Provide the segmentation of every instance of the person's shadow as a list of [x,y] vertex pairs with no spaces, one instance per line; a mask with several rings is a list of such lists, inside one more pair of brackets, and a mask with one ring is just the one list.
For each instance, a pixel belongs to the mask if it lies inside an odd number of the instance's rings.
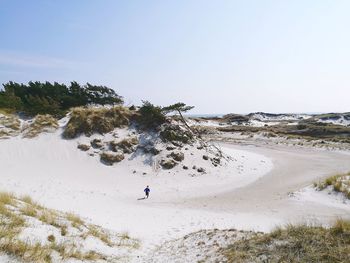
[[145,200],[147,198],[145,197],[141,198],[136,199],[138,200]]

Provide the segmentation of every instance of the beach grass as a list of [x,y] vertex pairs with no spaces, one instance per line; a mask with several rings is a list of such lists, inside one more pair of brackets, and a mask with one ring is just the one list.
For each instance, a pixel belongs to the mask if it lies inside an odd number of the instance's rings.
[[314,226],[305,224],[295,225],[289,225],[285,227],[276,229],[270,233],[264,234],[259,234],[254,237],[237,241],[222,250],[228,262],[298,262],[302,263],[317,262],[331,263],[336,262],[348,262],[350,253],[350,221],[338,219],[333,226],[328,228],[320,226]]

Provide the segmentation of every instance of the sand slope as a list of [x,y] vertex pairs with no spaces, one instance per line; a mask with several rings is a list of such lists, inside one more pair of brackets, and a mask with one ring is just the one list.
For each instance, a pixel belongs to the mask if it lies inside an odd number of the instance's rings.
[[[33,198],[48,207],[64,211],[72,211],[90,220],[94,223],[116,231],[127,232],[133,237],[140,238],[146,248],[166,240],[178,237],[191,232],[215,227],[224,228],[231,228],[233,222],[245,221],[245,217],[236,216],[230,213],[218,213],[211,211],[201,211],[204,206],[200,205],[194,209],[177,205],[180,200],[185,200],[201,196],[212,195],[244,186],[256,180],[272,169],[272,164],[270,160],[261,155],[240,150],[230,149],[223,150],[233,157],[233,161],[213,172],[192,176],[180,166],[170,170],[160,170],[154,171],[150,165],[145,162],[145,156],[135,156],[113,166],[106,166],[100,163],[99,158],[92,158],[76,148],[81,138],[76,140],[63,140],[60,136],[60,130],[52,134],[43,134],[33,139],[24,139],[17,137],[6,140],[0,141],[0,159],[1,171],[0,184],[1,190],[12,191],[18,194],[29,194]],[[201,155],[196,154],[195,150],[190,150],[184,159],[190,164],[199,164],[208,171],[211,163],[203,160]],[[147,200],[142,200],[145,185],[151,185],[151,197]]]

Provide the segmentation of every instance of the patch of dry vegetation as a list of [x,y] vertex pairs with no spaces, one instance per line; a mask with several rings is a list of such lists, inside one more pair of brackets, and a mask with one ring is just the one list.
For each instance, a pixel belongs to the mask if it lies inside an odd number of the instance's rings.
[[67,125],[63,134],[64,138],[74,138],[84,133],[86,136],[90,136],[95,133],[105,134],[113,130],[118,127],[123,127],[129,125],[131,119],[136,113],[125,107],[121,106],[117,106],[112,108],[76,108],[72,110],[70,119]]
[[[96,226],[88,226],[81,218],[74,214],[70,213],[65,214],[52,210],[44,208],[36,203],[28,196],[18,198],[10,193],[0,192],[0,253],[4,253],[21,262],[63,262],[67,260],[74,259],[82,261],[93,261],[100,260],[108,262],[115,259],[114,256],[111,257],[92,250],[84,250],[83,245],[79,242],[84,242],[76,233],[81,233],[85,237],[91,236],[101,241],[108,246],[115,247],[135,248],[139,244],[137,240],[129,238],[130,242],[128,243],[124,241],[123,234],[118,235],[112,234],[100,227]],[[50,225],[60,230],[61,236],[66,238],[58,243],[54,234],[49,234],[45,240],[39,242],[20,237],[22,231],[28,227],[33,230],[37,227],[32,222],[42,222],[38,224]],[[30,216],[33,220],[27,221]]]
[[78,144],[77,148],[83,151],[88,151],[90,148],[90,146],[86,144]]
[[26,204],[20,208],[20,212],[24,215],[32,217],[36,217],[38,213],[37,212],[36,206],[35,208],[34,206],[29,204]]
[[327,188],[328,187],[332,187],[332,190],[336,192],[340,192],[344,194],[349,200],[350,198],[350,172],[346,174],[340,174],[332,176],[327,178],[323,181],[322,182],[314,183],[314,185],[317,189],[321,191]]
[[58,216],[56,212],[52,210],[46,209],[44,209],[38,213],[38,219],[42,222],[49,225],[59,228],[60,226],[60,225],[57,218]]
[[20,122],[19,118],[15,115],[6,113],[4,112],[0,112],[0,138],[7,138],[11,136],[15,136],[15,135],[19,134],[20,130]]
[[74,259],[84,261],[88,261],[105,260],[107,257],[103,255],[94,251],[83,252],[78,249],[76,244],[70,242],[60,243],[53,242],[50,246],[51,249],[59,253],[61,257],[62,261],[64,261],[70,259]]
[[125,138],[120,141],[114,141],[110,142],[110,146],[111,150],[116,152],[116,151],[120,150],[127,154],[132,152],[135,151],[135,146],[138,145],[139,141],[137,137],[127,137],[129,138]]
[[267,234],[258,234],[254,237],[237,241],[221,251],[226,257],[228,262],[298,262],[302,263],[317,262],[348,262],[350,253],[350,221],[339,220],[330,228],[326,228],[318,226],[300,225],[296,226],[290,225],[285,228],[279,228],[272,232]]
[[219,131],[224,132],[239,132],[255,134],[254,133],[274,134],[274,136],[287,136],[290,138],[310,140],[320,140],[343,143],[350,143],[350,127],[334,124],[328,123],[324,123],[316,122],[312,120],[304,120],[298,124],[294,125],[290,125],[280,124],[271,126],[255,127],[253,126],[235,125],[225,127],[221,127],[215,128]]
[[350,172],[346,174],[340,174],[334,175],[321,182],[315,183],[314,184],[317,190],[321,191],[329,187],[331,187],[333,191],[340,193],[343,193],[349,200],[350,198]]
[[23,137],[27,138],[31,138],[35,137],[44,132],[52,132],[56,130],[59,126],[57,120],[57,119],[50,115],[46,114],[47,115],[37,115],[33,121],[33,122],[29,124],[29,126],[24,129],[23,133]]
[[84,225],[84,221],[78,216],[73,213],[67,213],[66,216],[67,219],[71,222],[72,226],[79,229],[80,227]]
[[110,234],[105,231],[102,230],[98,227],[94,225],[91,225],[88,227],[89,229],[88,235],[90,235],[95,237],[99,239],[106,244],[111,247],[114,245],[111,239]]
[[103,152],[100,154],[100,158],[101,162],[107,165],[113,165],[113,164],[121,161],[124,160],[125,157],[123,153],[104,152]]
[[23,202],[27,204],[37,208],[39,209],[43,209],[43,207],[39,205],[39,204],[34,201],[33,200],[29,195],[25,195],[19,198],[22,202]]

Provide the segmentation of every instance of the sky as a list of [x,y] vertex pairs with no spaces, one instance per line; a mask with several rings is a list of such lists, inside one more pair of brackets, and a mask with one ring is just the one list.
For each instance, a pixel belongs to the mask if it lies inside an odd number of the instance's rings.
[[0,82],[56,81],[62,83],[76,82],[110,86],[123,96],[127,105],[141,104],[141,100],[148,100],[155,104],[164,106],[180,101],[196,107],[191,113],[246,113],[259,111],[270,112],[350,112],[350,0],[239,0],[137,0],[0,0]]

